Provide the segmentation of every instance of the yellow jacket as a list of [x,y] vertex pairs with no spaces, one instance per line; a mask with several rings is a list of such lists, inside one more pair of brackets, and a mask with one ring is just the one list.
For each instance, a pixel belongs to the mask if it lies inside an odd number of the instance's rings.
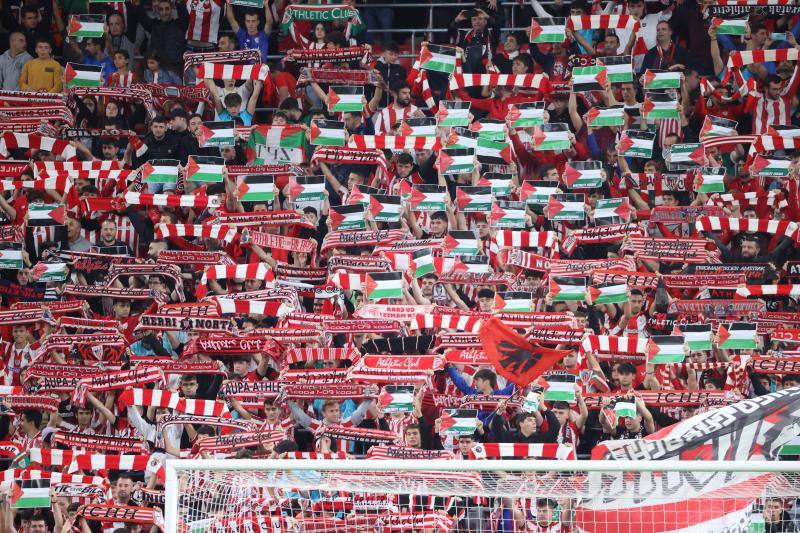
[[24,65],[19,78],[19,86],[21,91],[44,91],[54,93],[60,93],[62,90],[62,67],[58,62],[52,59],[46,60],[36,58],[29,61]]

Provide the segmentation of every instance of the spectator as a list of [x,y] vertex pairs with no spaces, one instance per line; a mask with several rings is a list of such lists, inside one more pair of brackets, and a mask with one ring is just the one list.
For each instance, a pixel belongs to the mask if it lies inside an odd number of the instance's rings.
[[226,17],[238,41],[239,49],[246,50],[252,49],[259,50],[262,62],[266,62],[269,54],[269,35],[271,31],[273,21],[267,3],[265,3],[265,22],[262,30],[259,29],[260,21],[259,13],[253,12],[246,12],[244,16],[244,27],[241,27],[237,20],[233,8],[226,9]]
[[0,89],[14,91],[19,90],[19,80],[24,64],[33,58],[26,50],[26,39],[24,33],[17,31],[13,31],[9,36],[9,49],[4,52],[0,57]]
[[19,80],[19,86],[21,90],[28,91],[43,91],[53,93],[59,93],[62,89],[62,68],[60,64],[52,58],[52,47],[50,43],[47,39],[40,39],[36,41],[35,51],[37,58],[28,60],[24,65]]
[[[152,19],[147,16],[140,4],[141,0],[132,0],[128,13],[129,26],[132,32],[138,23],[150,34],[148,49],[151,53],[157,51],[165,69],[177,72],[182,71],[183,61],[183,55],[186,45],[186,33],[189,22],[189,15],[185,5],[182,1],[176,2],[174,6],[170,0],[157,0],[152,6],[157,18]],[[177,16],[173,17],[173,7]]]

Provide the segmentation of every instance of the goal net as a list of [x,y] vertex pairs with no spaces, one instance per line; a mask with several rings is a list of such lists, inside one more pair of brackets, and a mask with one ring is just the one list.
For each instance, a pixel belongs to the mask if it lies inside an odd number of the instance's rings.
[[731,532],[794,531],[795,519],[800,522],[800,508],[794,508],[800,493],[799,462],[618,461],[462,460],[250,460],[200,460],[168,461],[166,467],[166,532],[358,532],[422,531],[493,532],[541,531],[552,532]]

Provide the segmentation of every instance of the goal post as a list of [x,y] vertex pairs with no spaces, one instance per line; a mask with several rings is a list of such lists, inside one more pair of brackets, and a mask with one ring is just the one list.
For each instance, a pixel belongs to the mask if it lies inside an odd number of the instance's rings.
[[[649,530],[668,531],[763,531],[763,523],[772,519],[779,502],[800,499],[800,461],[683,461],[455,460],[349,459],[327,460],[280,459],[166,460],[165,465],[165,524],[167,533],[216,533],[220,531],[360,531],[373,521],[380,521],[385,531],[468,531],[476,526],[460,526],[470,513],[482,520],[546,520],[570,520],[567,530],[600,533]],[[428,498],[431,507],[415,512],[416,503],[408,504],[409,495]]]

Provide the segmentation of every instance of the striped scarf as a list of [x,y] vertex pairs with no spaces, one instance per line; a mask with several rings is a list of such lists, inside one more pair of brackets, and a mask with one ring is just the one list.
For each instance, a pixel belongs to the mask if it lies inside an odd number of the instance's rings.
[[445,315],[419,314],[410,322],[409,331],[416,331],[424,329],[453,329],[459,331],[464,331],[473,333],[477,333],[482,324],[481,318],[477,316]]
[[470,459],[497,459],[520,458],[528,458],[532,457],[541,459],[576,460],[575,449],[571,446],[562,444],[550,443],[541,444],[539,443],[519,443],[480,443],[475,445],[470,451]]
[[53,443],[62,445],[71,449],[82,449],[121,452],[127,453],[136,452],[143,454],[147,453],[147,448],[145,443],[139,439],[106,436],[102,435],[89,435],[72,432],[58,431],[53,436]]
[[76,159],[76,149],[66,140],[58,139],[47,137],[34,133],[27,134],[23,133],[5,132],[0,139],[0,154],[7,158],[10,155],[9,150],[18,149],[33,149],[47,151],[67,159]]
[[380,135],[351,135],[347,147],[362,150],[374,149],[391,150],[441,150],[441,143],[438,137],[395,136],[391,135],[382,134]]
[[217,196],[196,195],[190,194],[183,195],[173,194],[148,194],[128,191],[121,197],[127,205],[164,206],[201,209],[210,208],[217,208],[221,206],[221,199]]
[[523,74],[519,75],[513,74],[453,74],[449,83],[449,88],[452,90],[474,87],[517,87],[531,89],[535,89],[539,91],[549,91],[549,85],[548,77],[543,74]]
[[213,239],[221,240],[229,244],[238,240],[238,235],[235,229],[222,225],[209,225],[169,224],[159,224],[156,226],[155,239],[167,239],[177,237],[191,237]]
[[287,60],[299,63],[332,62],[346,62],[358,60],[365,62],[369,59],[369,49],[363,46],[356,46],[352,47],[340,48],[332,49],[328,48],[322,49],[293,49],[287,52]]
[[73,404],[84,406],[87,392],[103,392],[121,389],[136,385],[141,386],[151,383],[164,382],[164,376],[161,369],[152,367],[140,367],[130,370],[123,370],[96,375],[81,379],[73,393],[71,400]]
[[204,271],[196,290],[197,297],[202,298],[206,295],[208,280],[235,279],[249,279],[260,280],[269,282],[274,280],[274,275],[269,265],[265,263],[249,263],[251,264],[233,265],[212,265]]
[[223,417],[231,417],[226,403],[210,400],[187,399],[180,397],[178,393],[162,390],[158,390],[134,388],[127,390],[117,397],[118,408],[123,409],[128,406],[138,406],[164,408],[168,408],[188,414]]
[[710,231],[717,232],[721,231],[730,232],[759,232],[777,235],[784,235],[791,238],[796,242],[800,242],[798,234],[798,225],[795,221],[783,220],[751,219],[723,217],[714,217],[704,216],[698,218],[696,222],[697,231]]

